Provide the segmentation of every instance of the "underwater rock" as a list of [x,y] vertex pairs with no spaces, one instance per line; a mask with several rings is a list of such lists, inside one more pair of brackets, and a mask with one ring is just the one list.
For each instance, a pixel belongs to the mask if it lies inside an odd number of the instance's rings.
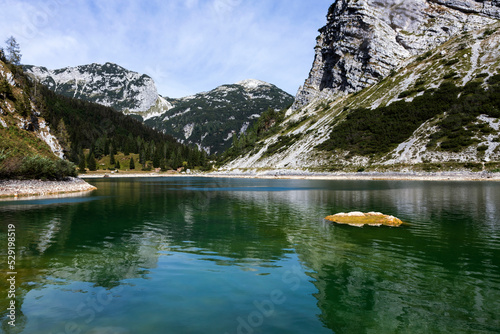
[[325,217],[325,219],[336,223],[342,224],[346,224],[360,227],[365,225],[374,226],[379,226],[383,225],[388,226],[397,227],[404,223],[399,219],[395,217],[390,215],[386,215],[379,212],[370,212],[366,213],[360,212],[351,212],[349,213],[340,213],[332,215]]

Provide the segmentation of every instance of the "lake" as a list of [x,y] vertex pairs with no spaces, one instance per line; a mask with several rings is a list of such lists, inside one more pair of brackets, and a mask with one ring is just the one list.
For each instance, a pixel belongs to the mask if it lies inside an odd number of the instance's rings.
[[[88,181],[99,189],[89,194],[68,197],[0,202],[2,270],[7,274],[8,233],[9,225],[15,229],[15,299],[1,296],[2,330],[6,333],[88,333],[92,334],[141,333],[500,333],[500,182],[344,181],[168,177],[164,178],[96,179]],[[377,211],[397,216],[408,224],[400,228],[335,225],[324,220],[326,215],[350,211]],[[15,301],[15,328],[8,324],[9,303]],[[11,283],[3,278],[0,288],[7,293]]]

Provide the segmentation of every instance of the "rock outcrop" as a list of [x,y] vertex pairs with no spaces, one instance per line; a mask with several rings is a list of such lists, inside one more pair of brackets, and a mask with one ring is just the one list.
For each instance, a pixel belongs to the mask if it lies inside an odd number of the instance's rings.
[[327,24],[320,31],[315,49],[316,53],[311,71],[303,86],[299,88],[293,107],[294,111],[317,98],[331,97],[339,94],[352,93],[374,84],[402,65],[407,58],[421,54],[442,44],[460,33],[479,29],[500,19],[500,1],[446,0],[338,0],[330,7],[327,17]]
[[334,215],[328,216],[324,219],[340,224],[345,224],[354,226],[361,227],[365,225],[372,226],[385,226],[398,227],[404,223],[401,220],[395,217],[390,215],[386,215],[379,212],[370,212],[366,213],[360,212],[351,212],[347,213],[339,213]]

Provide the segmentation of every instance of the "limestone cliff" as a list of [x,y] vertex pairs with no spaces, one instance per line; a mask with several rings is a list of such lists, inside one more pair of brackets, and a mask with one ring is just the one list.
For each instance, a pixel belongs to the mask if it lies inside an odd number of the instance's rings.
[[328,10],[327,23],[320,31],[315,49],[316,54],[310,74],[303,86],[299,88],[293,108],[295,110],[307,104],[316,98],[332,97],[336,95],[355,92],[372,85],[403,65],[405,59],[421,54],[442,44],[462,32],[475,31],[500,19],[500,1],[448,0],[337,0]]

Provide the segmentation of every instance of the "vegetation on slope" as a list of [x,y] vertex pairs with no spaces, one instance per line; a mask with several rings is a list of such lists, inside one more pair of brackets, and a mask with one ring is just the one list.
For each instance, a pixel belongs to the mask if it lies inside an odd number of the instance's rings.
[[[140,158],[139,162],[144,170],[148,170],[152,167],[156,168],[169,169],[183,167],[192,168],[197,167],[206,168],[208,161],[206,154],[197,149],[180,144],[172,137],[153,130],[134,118],[127,116],[108,107],[93,103],[62,96],[55,93],[44,86],[40,91],[43,96],[46,108],[43,114],[52,126],[58,130],[58,136],[65,147],[70,160],[83,167],[82,159],[84,149],[89,150],[89,154],[85,158],[85,162],[89,162],[91,156],[98,160],[113,153],[122,152],[127,156],[132,153],[139,154]],[[151,160],[152,166],[146,163]],[[94,166],[86,166],[92,170]]]
[[316,148],[327,151],[339,149],[348,151],[352,154],[367,155],[388,153],[410,137],[416,129],[428,120],[439,115],[444,115],[438,124],[439,130],[432,135],[431,146],[438,146],[440,150],[456,152],[472,144],[477,130],[484,132],[493,130],[485,126],[479,127],[474,124],[478,116],[482,114],[494,117],[500,117],[500,75],[494,75],[488,81],[487,89],[481,86],[480,78],[462,87],[458,87],[450,82],[445,82],[437,90],[427,90],[423,95],[415,97],[411,102],[398,101],[386,106],[373,109],[360,108],[352,111],[347,115],[345,120],[333,128],[329,139],[321,144]]
[[[76,176],[75,166],[69,161],[58,159],[52,152],[49,146],[34,133],[39,126],[38,117],[32,112],[31,105],[32,98],[29,93],[29,80],[24,76],[20,67],[7,61],[4,55],[0,53],[0,70],[5,74],[0,76],[0,119],[2,123],[0,127],[0,179],[11,178],[63,179],[69,176]],[[15,84],[11,85],[7,79],[8,72]],[[18,127],[20,122],[24,123],[24,127]]]
[[[238,135],[242,128],[247,126],[251,127],[257,117],[268,109],[281,109],[293,103],[293,97],[273,85],[260,87],[253,91],[246,91],[244,87],[236,84],[221,86],[209,92],[197,94],[189,98],[180,99],[173,102],[175,106],[161,116],[146,120],[145,124],[169,134],[187,143],[198,144],[205,148],[210,149],[210,153],[221,154],[231,146],[232,138]],[[192,128],[192,132],[185,132],[188,127]]]
[[257,150],[263,146],[255,144],[261,140],[277,133],[278,133],[281,128],[281,123],[283,120],[285,115],[286,109],[280,111],[276,111],[271,108],[261,114],[257,121],[244,133],[237,137],[233,138],[232,146],[228,149],[220,156],[219,161],[220,164],[224,164],[241,155],[253,151]]

